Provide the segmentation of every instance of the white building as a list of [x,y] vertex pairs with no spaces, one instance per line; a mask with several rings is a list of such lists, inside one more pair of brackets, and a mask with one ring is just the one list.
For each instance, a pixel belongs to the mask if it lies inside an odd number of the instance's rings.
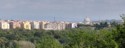
[[40,29],[40,23],[38,21],[34,21],[32,22],[31,23],[31,28],[34,29]]
[[40,29],[45,29],[45,25],[50,22],[48,21],[41,21],[40,24]]
[[76,28],[77,27],[77,23],[71,23],[71,28]]
[[67,23],[66,26],[66,28],[71,29],[72,28],[76,28],[77,27],[77,23]]
[[45,25],[45,30],[64,30],[66,28],[65,23],[59,22],[51,22],[46,24]]
[[10,29],[10,27],[9,23],[4,21],[0,21],[0,29]]

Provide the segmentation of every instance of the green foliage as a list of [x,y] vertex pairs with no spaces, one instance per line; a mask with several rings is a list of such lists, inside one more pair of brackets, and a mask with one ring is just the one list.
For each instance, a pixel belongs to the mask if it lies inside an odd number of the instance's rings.
[[63,47],[58,40],[55,39],[49,36],[44,36],[38,41],[37,48],[63,48]]
[[42,30],[28,30],[20,29],[4,30],[0,30],[0,48],[32,48],[30,47],[37,48],[125,48],[124,45],[125,47],[125,25],[120,25],[115,28],[105,29],[107,28],[103,29],[95,30],[87,28],[86,29],[84,28],[70,29],[59,31],[55,30],[57,31],[50,30],[48,31]]
[[15,41],[16,44],[18,48],[35,48],[35,45],[32,43],[28,41]]
[[93,25],[97,28],[94,29],[101,29],[105,28],[109,26],[107,22],[101,22],[100,24],[97,24]]
[[115,34],[115,40],[118,42],[120,46],[118,47],[123,48],[125,47],[125,25],[118,25],[117,28],[117,32]]

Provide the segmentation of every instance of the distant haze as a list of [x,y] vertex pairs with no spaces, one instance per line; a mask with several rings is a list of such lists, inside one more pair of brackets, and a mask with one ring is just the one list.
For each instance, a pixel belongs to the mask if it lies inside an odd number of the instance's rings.
[[91,18],[93,20],[99,20],[114,19],[120,20],[122,18],[118,17],[121,15],[119,14],[125,13],[125,0],[0,0],[0,18],[3,19],[7,19],[12,20],[10,19],[17,20],[46,20],[50,21],[54,20],[54,16],[55,18],[55,20],[60,21],[83,21],[84,18],[87,17]]

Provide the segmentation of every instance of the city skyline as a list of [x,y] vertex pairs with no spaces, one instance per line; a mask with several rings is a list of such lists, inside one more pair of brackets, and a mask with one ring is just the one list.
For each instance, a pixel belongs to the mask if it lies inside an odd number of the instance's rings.
[[125,3],[125,0],[1,0],[0,3],[0,19],[13,20],[46,20],[50,21],[54,20],[53,18],[54,16],[56,20],[61,21],[83,21],[84,19],[84,18],[88,17],[92,19],[93,20],[107,20],[112,19],[121,20],[120,15],[120,14],[125,13],[125,8],[124,10],[125,6],[124,7]]

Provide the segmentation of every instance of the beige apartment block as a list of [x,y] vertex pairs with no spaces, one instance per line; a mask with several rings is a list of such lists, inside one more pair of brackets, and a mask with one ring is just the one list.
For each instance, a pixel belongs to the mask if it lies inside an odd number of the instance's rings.
[[0,29],[10,29],[10,27],[9,23],[4,21],[0,21]]
[[22,28],[29,30],[31,30],[31,26],[30,21],[23,21],[21,24]]
[[66,28],[66,24],[61,22],[51,22],[46,24],[45,25],[45,30],[64,30]]
[[10,28],[12,29],[21,28],[21,25],[19,21],[11,21],[10,24]]
[[40,24],[40,29],[45,29],[45,25],[50,22],[46,21],[41,21]]
[[31,23],[31,28],[34,29],[40,29],[40,22],[38,21],[34,21],[32,22]]

